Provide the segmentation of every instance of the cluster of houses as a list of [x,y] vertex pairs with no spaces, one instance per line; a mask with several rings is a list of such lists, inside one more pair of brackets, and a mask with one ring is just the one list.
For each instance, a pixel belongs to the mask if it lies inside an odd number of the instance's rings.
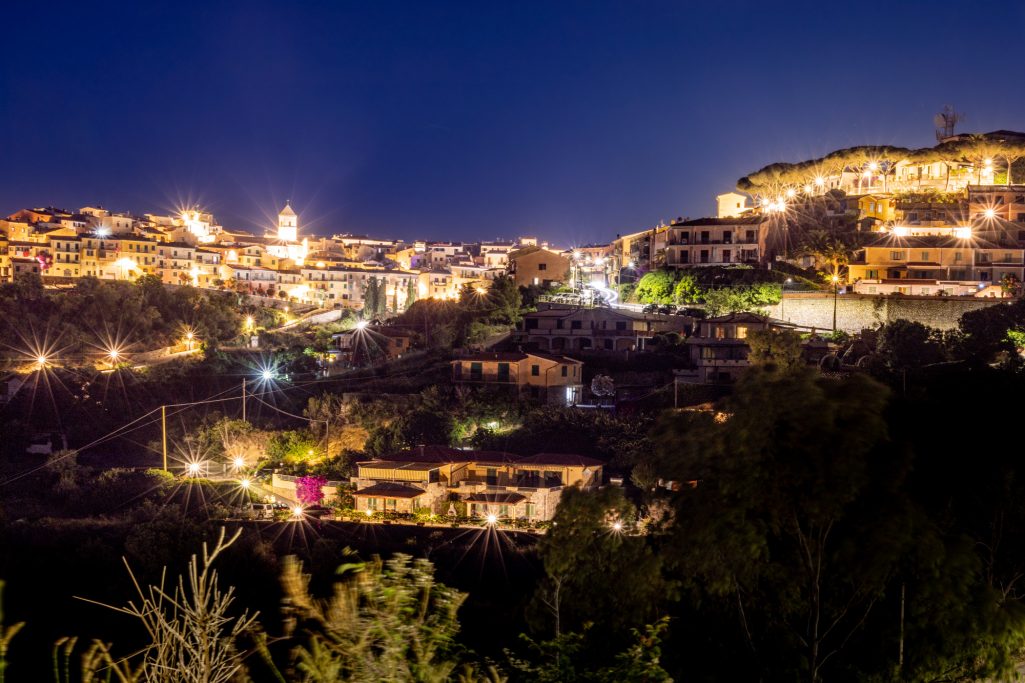
[[417,298],[457,299],[465,287],[486,288],[498,276],[508,274],[520,285],[545,285],[566,281],[570,260],[563,252],[529,237],[517,240],[468,243],[386,240],[346,234],[328,238],[300,236],[299,217],[289,203],[278,214],[277,225],[261,234],[221,227],[210,213],[189,209],[174,215],[116,213],[100,207],[83,207],[74,211],[52,208],[21,209],[0,220],[0,281],[10,281],[21,273],[36,273],[48,285],[67,285],[84,276],[112,280],[134,280],[145,275],[158,277],[166,284],[229,289],[323,307],[364,309],[368,305],[380,312],[399,312]]

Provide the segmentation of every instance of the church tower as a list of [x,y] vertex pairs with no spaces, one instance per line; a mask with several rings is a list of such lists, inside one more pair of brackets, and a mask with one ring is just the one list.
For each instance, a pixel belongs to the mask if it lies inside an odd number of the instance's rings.
[[286,205],[281,211],[278,216],[278,227],[277,238],[282,241],[289,242],[297,242],[297,216],[290,205],[290,201],[286,201]]

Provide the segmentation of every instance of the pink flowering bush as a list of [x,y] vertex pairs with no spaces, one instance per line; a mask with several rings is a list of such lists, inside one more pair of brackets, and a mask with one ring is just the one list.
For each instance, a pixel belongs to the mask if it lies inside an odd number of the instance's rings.
[[296,495],[299,502],[304,505],[317,505],[321,503],[325,497],[323,489],[327,482],[326,478],[321,476],[302,476],[296,478]]

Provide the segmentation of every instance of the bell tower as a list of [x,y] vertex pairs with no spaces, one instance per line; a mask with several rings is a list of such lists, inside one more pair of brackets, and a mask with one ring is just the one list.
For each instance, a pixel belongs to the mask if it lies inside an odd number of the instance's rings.
[[289,200],[281,211],[278,216],[278,227],[277,236],[279,240],[287,242],[297,242],[297,215],[291,207]]

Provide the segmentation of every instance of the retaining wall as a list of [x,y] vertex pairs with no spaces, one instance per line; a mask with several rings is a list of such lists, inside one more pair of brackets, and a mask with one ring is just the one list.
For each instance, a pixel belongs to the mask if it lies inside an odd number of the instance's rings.
[[[1008,303],[1009,299],[965,297],[915,297],[895,295],[886,296],[854,294],[840,294],[836,301],[836,324],[838,329],[850,333],[854,333],[899,319],[915,321],[942,330],[954,329],[964,313],[1003,303]],[[768,315],[804,327],[826,330],[832,329],[833,321],[834,298],[832,293],[788,293],[780,304],[764,309]]]

